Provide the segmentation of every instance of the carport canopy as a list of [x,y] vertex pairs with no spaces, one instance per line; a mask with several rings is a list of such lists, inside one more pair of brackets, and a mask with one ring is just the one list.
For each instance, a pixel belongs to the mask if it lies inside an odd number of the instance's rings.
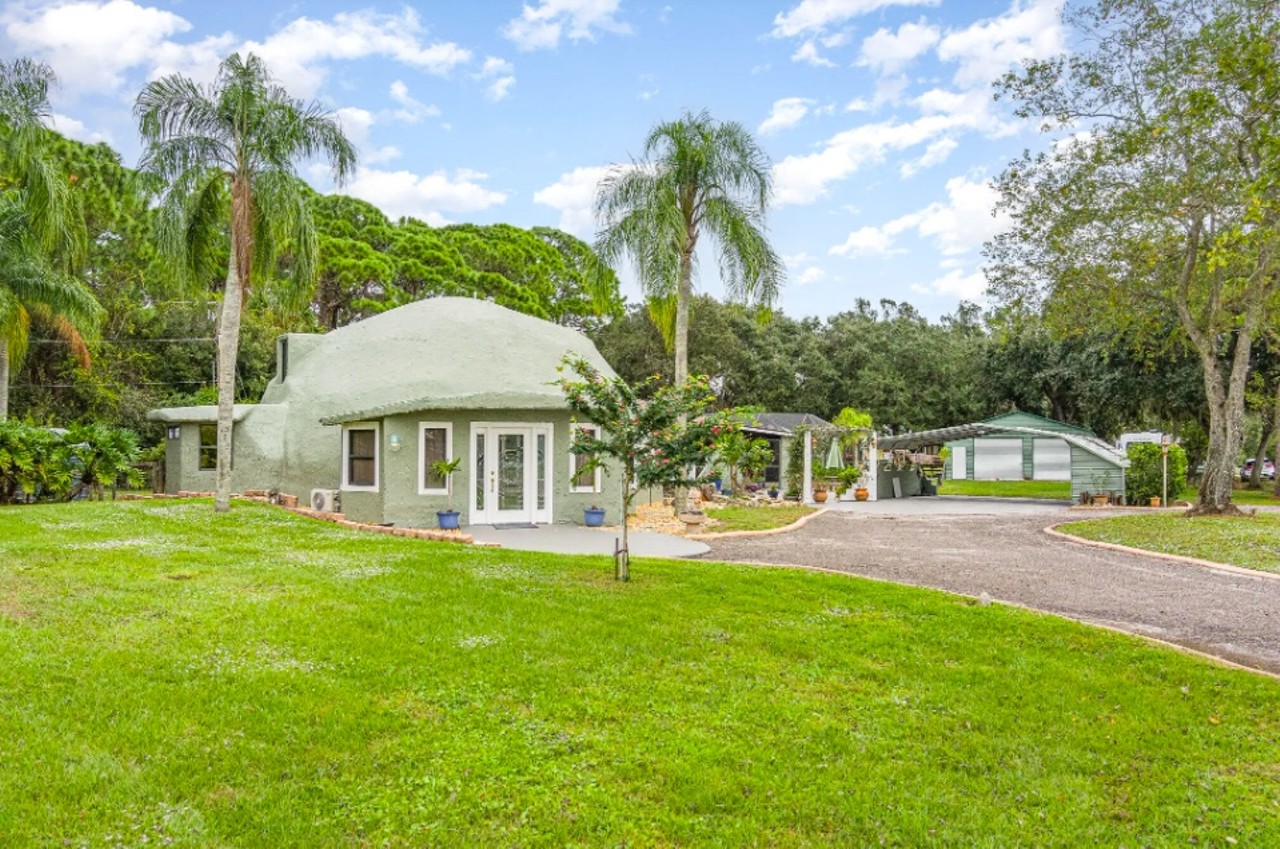
[[1017,426],[1001,426],[983,423],[972,423],[944,428],[903,434],[878,437],[878,446],[882,451],[905,450],[916,451],[927,446],[942,445],[948,442],[1001,434],[1029,435],[1034,437],[1060,439],[1112,464],[1126,469],[1130,464],[1127,455],[1099,438],[1042,429]]

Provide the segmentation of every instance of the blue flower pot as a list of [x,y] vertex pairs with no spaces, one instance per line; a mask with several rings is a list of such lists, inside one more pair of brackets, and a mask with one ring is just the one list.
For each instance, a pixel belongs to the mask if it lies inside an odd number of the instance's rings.
[[586,526],[591,527],[599,527],[603,525],[605,516],[605,508],[586,508],[584,511],[584,521]]
[[456,511],[438,511],[437,513],[439,528],[443,530],[457,530],[459,527],[459,518],[460,514]]

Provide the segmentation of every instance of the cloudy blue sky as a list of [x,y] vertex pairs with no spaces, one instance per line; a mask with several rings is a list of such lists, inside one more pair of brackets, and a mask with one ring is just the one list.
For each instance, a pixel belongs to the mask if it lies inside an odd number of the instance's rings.
[[[717,119],[739,121],[753,132],[774,161],[776,193],[770,224],[773,242],[789,268],[781,306],[789,315],[831,315],[861,298],[906,300],[935,318],[983,295],[980,245],[1000,228],[988,182],[1010,157],[1044,140],[991,99],[990,81],[1023,58],[1056,54],[1065,48],[1059,0],[442,0],[435,2],[271,2],[168,0],[13,0],[0,7],[0,48],[5,56],[30,55],[50,63],[62,81],[54,99],[57,128],[81,140],[111,142],[132,165],[140,151],[130,113],[133,98],[147,80],[173,71],[208,80],[220,59],[235,50],[258,52],[294,95],[320,100],[338,113],[361,152],[361,169],[345,191],[373,202],[392,215],[413,215],[431,222],[553,224],[589,240],[595,232],[589,209],[595,184],[610,164],[628,161],[653,123],[704,107]],[[699,285],[718,294],[714,262],[706,261]],[[303,171],[322,190],[330,187],[321,167]]]

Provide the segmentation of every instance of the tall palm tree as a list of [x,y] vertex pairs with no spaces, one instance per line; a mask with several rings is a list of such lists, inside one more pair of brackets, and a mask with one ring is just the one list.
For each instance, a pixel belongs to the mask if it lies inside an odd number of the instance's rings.
[[323,156],[329,161],[336,182],[341,185],[354,169],[356,153],[335,116],[318,104],[298,101],[275,83],[259,57],[234,54],[222,62],[213,84],[201,85],[176,73],[150,82],[137,98],[134,110],[146,148],[140,167],[165,185],[157,234],[161,249],[192,282],[208,278],[214,239],[229,238],[229,258],[217,331],[217,461],[215,510],[225,513],[230,507],[232,417],[242,308],[255,273],[270,273],[286,241],[289,251],[288,290],[301,298],[315,278],[317,242],[305,191],[295,172],[295,160]]
[[735,122],[718,123],[705,111],[695,114],[686,112],[678,120],[656,124],[645,141],[641,160],[610,169],[596,191],[595,214],[601,226],[595,249],[606,263],[613,264],[625,257],[633,262],[639,282],[650,301],[651,313],[675,350],[674,381],[680,386],[688,376],[688,329],[698,242],[705,235],[715,248],[720,268],[720,277],[730,298],[771,304],[783,279],[782,265],[766,238],[765,217],[771,193],[770,161],[747,130]]
[[51,133],[44,125],[50,114],[48,92],[55,79],[49,67],[25,58],[0,62],[0,422],[7,418],[10,371],[19,366],[26,351],[32,319],[40,320],[69,341],[82,364],[88,367],[87,337],[92,338],[103,312],[85,284],[66,273],[83,256],[85,239],[83,221],[71,190],[71,177],[61,170],[51,152]]

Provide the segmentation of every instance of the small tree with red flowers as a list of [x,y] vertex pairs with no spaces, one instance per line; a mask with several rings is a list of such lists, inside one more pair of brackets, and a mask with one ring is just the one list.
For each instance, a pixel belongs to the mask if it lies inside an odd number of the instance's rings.
[[739,427],[728,413],[712,411],[715,398],[705,377],[695,377],[678,386],[659,386],[656,376],[633,388],[620,378],[607,378],[580,356],[565,356],[559,371],[573,373],[558,380],[574,419],[598,425],[599,433],[575,428],[570,452],[590,458],[583,469],[616,468],[621,476],[622,545],[616,559],[616,579],[629,581],[627,516],[638,488],[657,486],[693,486],[702,483],[712,465],[717,439]]

